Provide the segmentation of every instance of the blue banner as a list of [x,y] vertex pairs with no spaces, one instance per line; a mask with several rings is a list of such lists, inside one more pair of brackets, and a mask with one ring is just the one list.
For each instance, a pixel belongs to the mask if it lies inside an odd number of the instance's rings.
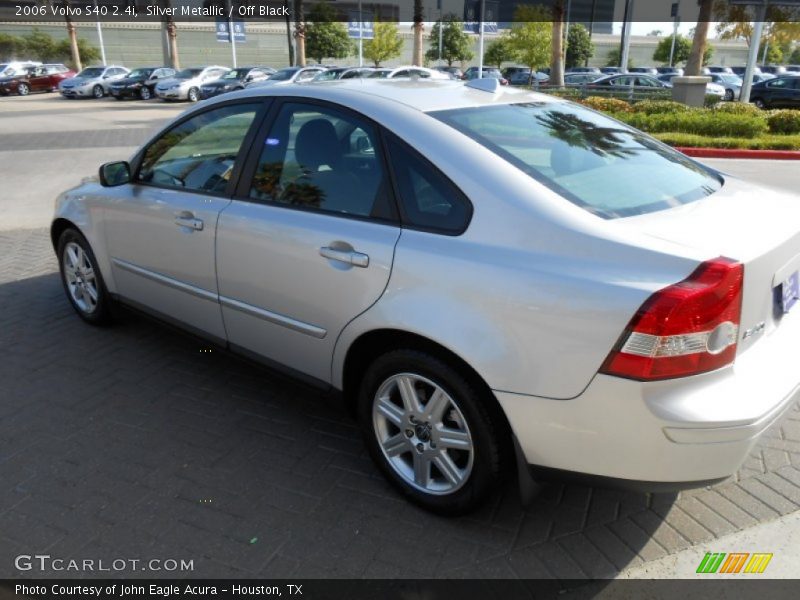
[[[226,43],[230,42],[229,22],[226,20],[218,20],[216,22],[216,37],[218,42]],[[246,43],[246,33],[244,21],[231,21],[235,43]]]
[[349,37],[356,39],[374,39],[374,18],[371,11],[361,11],[361,19],[359,28],[359,11],[349,11],[349,19],[347,24]]

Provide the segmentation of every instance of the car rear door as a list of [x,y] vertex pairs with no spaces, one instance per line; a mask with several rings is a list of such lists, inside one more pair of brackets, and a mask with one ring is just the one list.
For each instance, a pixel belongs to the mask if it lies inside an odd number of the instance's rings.
[[273,108],[273,116],[257,138],[235,197],[220,215],[217,239],[217,272],[224,324],[231,347],[271,363],[278,363],[317,381],[330,382],[332,349],[344,326],[378,300],[387,285],[400,230],[377,125],[360,115],[343,107],[301,99],[287,99]]
[[229,204],[241,166],[242,159],[265,111],[265,103],[258,98],[227,103],[192,113],[155,138],[134,161],[134,176],[131,184],[112,189],[120,196],[107,202],[104,212],[105,231],[117,292],[128,301],[218,340],[225,340],[225,334],[219,307],[215,265],[215,235],[219,212]]

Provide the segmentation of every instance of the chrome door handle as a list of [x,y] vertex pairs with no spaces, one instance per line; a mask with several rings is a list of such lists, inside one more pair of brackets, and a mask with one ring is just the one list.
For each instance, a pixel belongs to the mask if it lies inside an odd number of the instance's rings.
[[319,249],[319,254],[324,257],[329,259],[359,267],[364,268],[368,267],[369,263],[369,256],[365,254],[351,250],[341,250],[329,247],[323,247]]
[[204,222],[200,219],[195,218],[193,215],[177,214],[174,223],[179,226],[199,231],[202,231],[204,227]]

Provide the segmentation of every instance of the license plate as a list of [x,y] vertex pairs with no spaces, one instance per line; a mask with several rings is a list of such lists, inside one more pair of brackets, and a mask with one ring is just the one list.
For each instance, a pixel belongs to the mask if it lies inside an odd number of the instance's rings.
[[113,89],[111,89],[111,93],[113,96],[117,96],[121,93],[117,90]]
[[782,283],[782,307],[784,313],[788,313],[798,301],[800,298],[800,272],[794,272],[791,276]]

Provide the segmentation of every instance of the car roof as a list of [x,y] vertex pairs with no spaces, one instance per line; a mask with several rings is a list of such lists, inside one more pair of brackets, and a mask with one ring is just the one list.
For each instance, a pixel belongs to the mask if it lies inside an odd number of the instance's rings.
[[296,95],[342,103],[349,96],[371,97],[379,101],[400,103],[423,112],[530,101],[537,102],[563,103],[559,98],[522,89],[517,89],[498,86],[495,92],[479,90],[460,81],[445,79],[440,80],[420,79],[399,80],[366,78],[303,83],[277,87],[254,87],[236,93],[237,97],[282,96]]

